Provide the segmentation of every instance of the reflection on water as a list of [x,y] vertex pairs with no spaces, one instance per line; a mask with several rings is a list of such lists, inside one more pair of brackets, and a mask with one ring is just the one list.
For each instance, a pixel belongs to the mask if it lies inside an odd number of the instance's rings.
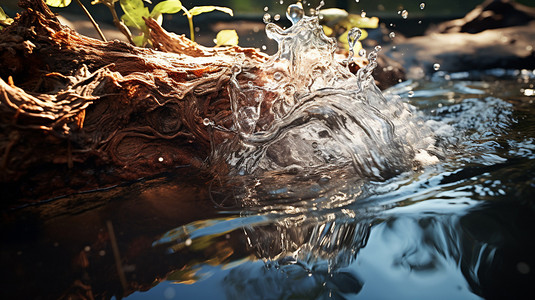
[[[493,76],[489,74],[440,74],[428,81],[404,83],[388,91],[387,95],[400,95],[425,112],[428,122],[445,144],[454,145],[443,162],[401,174],[387,181],[377,182],[355,179],[342,172],[303,174],[271,173],[265,178],[257,178],[256,184],[243,185],[238,180],[229,186],[223,181],[185,181],[184,178],[202,178],[185,170],[105,191],[71,196],[40,205],[2,212],[1,276],[4,284],[0,296],[4,299],[110,298],[157,299],[326,299],[531,299],[535,298],[535,202],[535,162],[533,97],[521,91],[535,84],[535,75],[525,80],[520,72],[503,74],[498,80],[478,81],[483,76]],[[245,176],[239,180],[255,180]]]

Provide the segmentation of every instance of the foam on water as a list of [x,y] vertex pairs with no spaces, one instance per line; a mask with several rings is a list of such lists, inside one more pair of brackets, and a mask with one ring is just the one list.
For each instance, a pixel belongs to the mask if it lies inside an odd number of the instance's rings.
[[378,48],[368,54],[369,64],[353,75],[345,65],[335,60],[336,41],[326,36],[315,15],[293,19],[294,25],[285,30],[272,23],[266,25],[266,35],[278,42],[279,51],[259,68],[261,73],[251,73],[236,65],[229,90],[234,121],[232,130],[238,133],[233,141],[219,145],[214,148],[212,160],[223,158],[233,174],[245,175],[250,174],[256,175],[275,170],[282,171],[287,170],[313,172],[320,169],[348,170],[358,177],[382,180],[419,166],[419,157],[428,162],[436,160],[433,154],[437,152],[433,135],[415,111],[398,97],[392,97],[387,100],[376,86],[371,74],[376,65]]

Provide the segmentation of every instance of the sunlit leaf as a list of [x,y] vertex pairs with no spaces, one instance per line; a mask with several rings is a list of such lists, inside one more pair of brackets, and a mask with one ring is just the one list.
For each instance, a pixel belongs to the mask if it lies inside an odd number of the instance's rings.
[[326,34],[324,35],[330,36],[332,35],[334,31],[333,30],[333,29],[327,26],[323,25],[322,25],[324,33]]
[[319,12],[319,16],[322,21],[327,23],[333,21],[339,20],[348,16],[350,14],[345,10],[337,8],[329,8],[327,9],[321,9]]
[[93,5],[102,4],[114,6],[117,1],[120,1],[118,0],[94,0],[90,3]]
[[46,4],[53,7],[67,7],[71,2],[71,0],[46,0]]
[[232,9],[226,7],[214,6],[196,6],[189,10],[189,13],[193,16],[208,12],[215,11],[213,10],[218,10],[222,12],[226,13],[232,16],[233,16],[233,12]]
[[[348,30],[345,32],[338,38],[340,42],[344,44],[348,44],[348,39],[347,41],[349,30]],[[368,35],[367,31],[362,29],[361,30],[361,35],[359,39],[360,40],[361,40],[365,39]]]
[[1,7],[0,8],[0,29],[4,28],[3,27],[3,26],[7,26],[13,23],[14,20],[11,17],[10,19]]
[[364,17],[364,18],[359,15],[354,14],[350,14],[347,18],[347,20],[351,27],[368,28],[377,28],[379,23],[379,19],[376,17],[370,17],[372,18]]
[[238,45],[239,39],[236,30],[221,30],[217,35],[215,40],[216,46],[233,46]]
[[165,1],[159,2],[153,9],[151,13],[150,12],[150,17],[155,18],[155,19],[160,15],[164,13],[169,14],[173,14],[178,12],[182,9],[182,5],[180,1],[178,0],[167,0]]
[[144,5],[142,0],[120,0],[120,5],[125,14],[121,18],[126,25],[137,28],[141,30],[145,29],[146,25],[142,17],[149,18],[149,10]]
[[136,46],[140,47],[144,47],[148,39],[146,35],[144,34],[140,34],[142,35],[134,36],[132,39]]

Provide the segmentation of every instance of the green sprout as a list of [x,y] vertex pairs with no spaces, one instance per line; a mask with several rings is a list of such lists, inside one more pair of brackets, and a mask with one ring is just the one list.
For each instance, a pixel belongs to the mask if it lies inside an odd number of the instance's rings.
[[[139,46],[146,46],[149,42],[149,29],[145,23],[145,19],[150,18],[154,19],[161,26],[163,19],[163,14],[174,14],[183,11],[188,20],[190,32],[190,39],[194,42],[194,35],[193,16],[217,10],[233,16],[233,12],[231,8],[216,6],[195,6],[189,10],[185,8],[179,0],[167,0],[157,3],[152,10],[145,6],[144,1],[150,3],[150,0],[92,0],[91,5],[102,4],[108,7],[112,15],[114,24],[127,38],[130,43]],[[107,40],[98,25],[80,0],[75,0],[90,20],[104,42]],[[237,37],[230,36],[231,32],[225,32],[217,39],[225,42],[216,42],[217,46],[226,45],[230,45],[235,42],[237,45]],[[73,0],[46,0],[46,4],[53,7],[67,7]],[[119,2],[124,14],[119,18],[115,9],[116,2]],[[132,35],[131,29],[140,33],[136,36]],[[2,22],[2,17],[0,14],[0,22]]]
[[179,0],[167,0],[160,2],[149,12],[149,8],[145,7],[142,0],[120,0],[121,7],[125,13],[121,18],[124,24],[141,32],[141,34],[133,38],[135,44],[139,46],[144,46],[148,41],[149,30],[143,19],[152,18],[161,26],[163,19],[163,14],[175,14],[182,10],[188,19],[190,32],[190,39],[194,42],[194,35],[193,16],[209,12],[216,10],[221,11],[233,16],[233,12],[230,8],[215,6],[196,6],[189,10],[184,7]]
[[[349,44],[347,38],[350,28],[356,27],[360,28],[362,33],[359,40],[365,39],[369,34],[362,28],[378,28],[379,19],[376,17],[367,17],[364,15],[351,14],[342,9],[334,8],[320,10],[319,14],[326,36],[333,36],[340,32],[344,32],[341,35],[337,36],[339,42],[343,45],[346,50],[349,50]],[[362,43],[356,42],[353,51],[358,52],[362,47]]]
[[4,29],[3,28],[8,26],[12,24],[14,20],[11,17],[10,19],[1,7],[0,8],[0,30]]
[[[80,0],[75,0],[77,3],[82,9],[100,36],[102,40],[106,42],[107,41],[99,26],[95,21],[92,16],[86,8],[81,2]],[[71,0],[45,0],[46,4],[53,7],[60,7],[58,8],[66,7],[71,4]]]

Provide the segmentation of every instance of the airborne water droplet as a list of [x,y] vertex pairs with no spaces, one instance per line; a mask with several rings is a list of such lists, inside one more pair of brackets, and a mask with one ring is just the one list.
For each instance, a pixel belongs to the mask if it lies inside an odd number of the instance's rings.
[[391,32],[390,31],[389,36],[392,40],[395,36],[396,35],[395,32]]
[[266,12],[270,9],[267,7],[268,6],[264,7],[264,11]]
[[204,118],[203,120],[203,124],[204,126],[208,126],[211,125],[211,120],[208,118]]
[[358,54],[360,55],[358,56],[365,57],[366,55],[366,50],[362,48],[363,49],[360,49]]
[[281,15],[278,14],[274,15],[274,19],[275,21],[279,21],[280,20],[280,16]]
[[271,15],[269,13],[265,13],[263,16],[263,22],[265,23],[269,23],[271,19]]
[[420,7],[419,5],[420,9],[422,9],[422,11],[425,7],[425,3],[424,2],[420,3]]
[[351,51],[361,36],[362,35],[362,31],[358,28],[357,27],[353,27],[348,33],[348,38],[347,36],[350,51]]
[[408,11],[407,10],[403,10],[401,13],[401,15],[403,19],[407,19],[408,15]]
[[346,62],[346,67],[350,65],[348,64],[353,60],[354,54],[354,47],[355,45],[358,41],[362,34],[362,32],[358,27],[354,27],[349,30],[347,37],[348,44],[349,48],[349,53],[348,58]]
[[436,71],[438,71],[440,68],[440,64],[436,63],[433,65],[433,69]]
[[413,97],[414,96],[414,92],[413,91],[409,91],[408,93],[408,97]]
[[299,3],[289,5],[287,9],[286,16],[292,23],[292,25],[296,24],[298,21],[302,19],[304,15],[304,11],[301,2],[297,2]]

